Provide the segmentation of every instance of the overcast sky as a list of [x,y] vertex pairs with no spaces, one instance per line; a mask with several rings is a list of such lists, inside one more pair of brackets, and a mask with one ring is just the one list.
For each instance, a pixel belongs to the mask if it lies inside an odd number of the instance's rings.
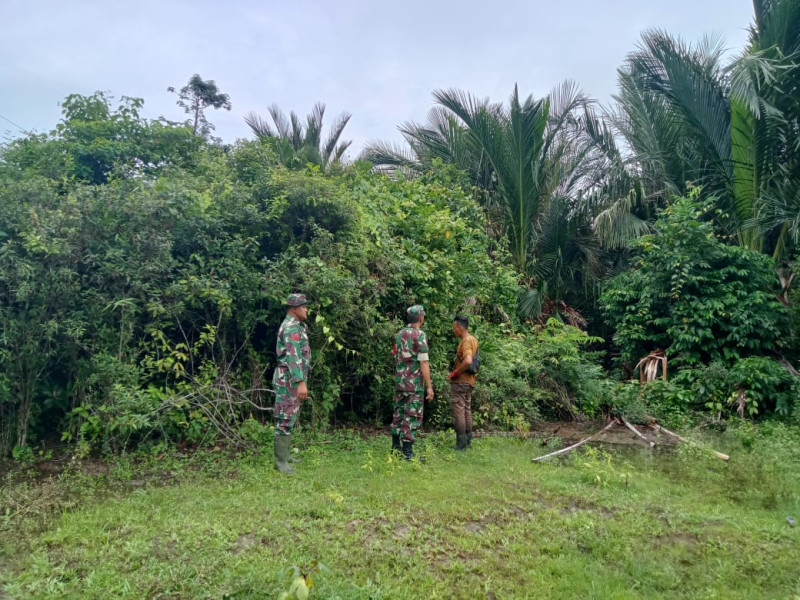
[[317,99],[327,103],[328,124],[345,109],[353,115],[343,137],[354,140],[352,157],[371,139],[400,141],[396,126],[407,120],[423,121],[431,105],[434,88],[458,87],[480,96],[504,101],[518,82],[521,94],[541,96],[565,79],[576,80],[587,94],[607,104],[616,88],[616,70],[647,28],[661,28],[692,42],[707,34],[721,36],[732,53],[743,48],[752,16],[751,0],[487,0],[378,2],[342,0],[261,0],[132,0],[0,0],[0,140],[19,135],[19,128],[44,132],[53,128],[60,118],[59,102],[70,93],[90,94],[96,90],[145,98],[145,117],[185,118],[166,87],[182,87],[193,73],[215,80],[221,90],[231,96],[232,111],[211,111],[206,115],[226,142],[250,135],[242,117],[252,110],[266,116],[266,107],[274,103],[305,116]]

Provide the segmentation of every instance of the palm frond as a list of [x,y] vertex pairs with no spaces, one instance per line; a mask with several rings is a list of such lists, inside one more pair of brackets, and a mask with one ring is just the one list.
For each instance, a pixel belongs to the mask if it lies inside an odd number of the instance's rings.
[[291,137],[289,121],[287,120],[286,116],[277,104],[273,104],[268,107],[268,111],[273,121],[279,137],[287,139]]
[[[338,162],[346,149],[351,145],[350,141],[343,142],[337,149],[339,142],[344,130],[351,118],[351,113],[345,112],[338,116],[332,127],[330,128],[328,136],[322,150],[323,159],[326,165],[330,162]],[[338,148],[342,148],[340,153]]]
[[244,119],[246,123],[258,138],[271,138],[275,136],[275,132],[267,121],[255,113],[251,112],[244,116]]

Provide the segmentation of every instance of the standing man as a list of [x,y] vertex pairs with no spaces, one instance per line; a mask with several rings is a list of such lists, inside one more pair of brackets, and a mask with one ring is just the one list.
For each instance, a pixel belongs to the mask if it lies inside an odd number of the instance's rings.
[[402,454],[407,461],[413,458],[413,444],[417,430],[421,427],[423,416],[423,381],[427,388],[426,399],[430,401],[434,398],[434,391],[431,383],[427,339],[421,327],[424,322],[425,313],[422,305],[415,305],[407,309],[407,326],[397,334],[393,352],[396,360],[394,409],[391,429],[392,437],[392,451],[400,451],[402,437]]
[[275,468],[286,475],[296,473],[288,464],[301,461],[291,457],[291,432],[297,420],[301,404],[308,396],[307,384],[310,362],[310,349],[306,327],[303,323],[308,315],[307,298],[302,294],[290,294],[286,302],[287,314],[279,329],[277,337],[277,364],[273,377],[273,384],[276,397],[274,412],[275,425],[274,442]]
[[476,383],[476,375],[473,371],[472,366],[478,354],[479,345],[477,339],[468,332],[469,322],[467,316],[455,316],[453,323],[453,333],[459,340],[455,361],[455,368],[450,374],[449,378],[451,382],[450,393],[454,427],[456,432],[456,450],[464,450],[471,446],[472,432],[471,393]]

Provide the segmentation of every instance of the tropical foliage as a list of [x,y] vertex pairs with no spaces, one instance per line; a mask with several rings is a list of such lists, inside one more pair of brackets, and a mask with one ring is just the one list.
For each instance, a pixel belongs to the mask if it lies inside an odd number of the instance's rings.
[[[527,346],[508,336],[518,326],[509,319],[517,294],[517,278],[502,246],[494,245],[491,256],[481,207],[461,187],[463,176],[447,168],[410,182],[392,181],[357,165],[333,178],[313,169],[288,171],[270,148],[259,142],[241,142],[231,149],[200,145],[189,160],[164,161],[144,169],[126,168],[147,123],[137,121],[130,126],[131,137],[119,136],[121,162],[108,167],[114,176],[90,185],[49,168],[50,150],[65,148],[62,138],[36,140],[40,154],[24,153],[28,140],[10,145],[3,153],[0,192],[0,315],[2,319],[0,403],[3,447],[20,446],[56,430],[87,448],[96,446],[114,450],[145,439],[184,439],[197,443],[223,437],[240,440],[239,426],[252,414],[266,418],[275,334],[288,292],[302,289],[312,300],[311,335],[314,365],[307,419],[313,424],[341,418],[385,419],[392,400],[391,345],[406,307],[419,301],[428,307],[427,329],[433,345],[436,384],[442,390],[455,342],[450,329],[452,316],[466,311],[502,354],[504,345]],[[483,400],[491,407],[532,378],[529,364],[505,378],[493,377],[490,358]],[[525,410],[545,412],[550,401],[569,402],[571,395],[539,392]],[[450,408],[445,402],[429,408],[429,422],[446,423]],[[523,408],[510,405],[496,426],[508,426]],[[577,331],[565,343],[577,353],[585,334]],[[184,126],[172,126],[179,139],[197,140]],[[544,364],[536,377],[549,381]],[[72,136],[67,119],[62,137]]]
[[578,203],[580,189],[590,185],[593,147],[585,133],[584,123],[592,118],[589,101],[572,83],[565,83],[545,98],[536,100],[530,95],[522,101],[516,86],[506,107],[458,90],[439,90],[433,93],[439,107],[430,113],[428,126],[406,124],[401,129],[415,157],[404,157],[401,150],[374,143],[364,155],[383,167],[423,170],[434,160],[442,160],[467,171],[473,184],[484,187],[483,203],[508,240],[513,263],[525,279],[527,289],[520,299],[520,315],[537,316],[547,298],[558,302],[595,280],[600,273],[596,246],[587,214]]
[[291,168],[304,168],[308,163],[317,166],[324,172],[328,172],[333,166],[341,165],[344,155],[352,141],[339,141],[351,117],[349,113],[344,113],[337,118],[324,142],[322,136],[323,122],[326,106],[322,103],[317,103],[303,125],[297,114],[292,111],[288,119],[280,108],[274,104],[268,109],[273,125],[255,113],[248,114],[244,119],[256,136],[270,146],[283,164]]
[[714,217],[740,245],[770,254],[779,262],[791,255],[791,248],[798,240],[798,129],[798,52],[800,48],[800,5],[794,0],[779,0],[755,3],[755,22],[750,31],[750,46],[733,61],[725,65],[723,41],[709,37],[692,46],[661,30],[646,31],[636,51],[630,54],[619,73],[619,92],[608,119],[629,153],[620,162],[617,148],[610,147],[610,160],[618,168],[610,175],[609,198],[617,197],[601,219],[606,237],[613,239],[615,218],[641,217],[648,205],[663,206],[672,196],[685,194],[692,185],[701,187],[705,198],[713,198],[721,212]]
[[[796,0],[757,1],[747,49],[728,62],[717,39],[688,44],[662,31],[648,31],[619,70],[619,90],[611,107],[603,109],[568,82],[539,99],[515,91],[503,104],[456,89],[438,90],[427,122],[401,125],[407,148],[374,141],[363,155],[369,162],[348,163],[343,133],[351,115],[343,113],[323,136],[325,105],[319,102],[305,120],[271,106],[268,121],[252,113],[245,118],[256,139],[223,146],[211,137],[205,109],[231,107],[229,96],[195,74],[178,93],[187,123],[144,119],[141,98],[70,95],[63,103],[63,117],[50,134],[25,136],[0,147],[0,452],[58,434],[82,447],[115,450],[134,443],[180,439],[191,443],[258,438],[269,416],[274,337],[288,292],[302,290],[312,299],[313,376],[302,421],[315,427],[342,420],[386,421],[392,396],[390,343],[408,304],[425,304],[435,386],[441,395],[455,343],[450,328],[453,315],[467,313],[485,352],[476,394],[476,422],[485,427],[523,430],[536,418],[624,410],[661,414],[676,422],[696,409],[719,418],[800,414],[795,406],[800,329],[796,272],[800,224],[799,121],[800,7]],[[615,386],[600,365],[633,365],[656,349],[665,352],[671,378],[634,393],[628,385]],[[447,397],[426,407],[426,422],[436,427],[449,424]]]
[[786,325],[786,313],[776,298],[777,282],[769,258],[750,249],[725,244],[715,232],[712,222],[699,220],[713,207],[696,199],[698,192],[689,197],[677,199],[655,223],[657,233],[640,238],[636,244],[638,255],[632,269],[612,279],[600,300],[610,327],[615,331],[614,340],[621,350],[622,359],[634,364],[642,357],[657,349],[664,350],[676,365],[695,365],[717,360],[729,362],[744,357],[779,350]]

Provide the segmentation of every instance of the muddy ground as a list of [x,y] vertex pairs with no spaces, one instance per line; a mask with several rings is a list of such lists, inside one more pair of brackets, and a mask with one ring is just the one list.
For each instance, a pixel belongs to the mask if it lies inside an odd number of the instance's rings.
[[[533,427],[530,432],[507,432],[475,431],[475,438],[494,436],[529,438],[539,441],[543,447],[557,438],[562,442],[555,447],[566,447],[593,435],[605,427],[608,422],[598,421],[559,421],[557,422],[542,422]],[[96,476],[109,474],[109,465],[100,458],[88,458],[73,463],[67,447],[62,447],[52,453],[60,458],[38,462],[27,467],[35,472],[35,478],[45,478],[57,475],[70,465],[78,467],[83,474]],[[591,443],[627,446],[639,446],[646,448],[649,444],[637,436],[623,425],[617,424],[597,436]],[[635,426],[648,440],[661,447],[676,445],[677,440],[669,435],[656,432],[654,428],[643,426]],[[387,429],[367,425],[358,431],[365,437],[388,436]],[[0,461],[0,476],[10,471],[20,471],[20,465],[11,461]],[[213,449],[219,451],[219,446]]]
[[[543,422],[532,429],[531,436],[545,440],[556,436],[563,441],[565,446],[577,442],[595,434],[606,426],[608,422],[599,422],[589,421],[585,422],[567,421],[563,422]],[[624,445],[639,445],[647,448],[647,443],[623,425],[617,424],[597,436],[593,441],[600,443]],[[640,432],[647,440],[661,446],[670,445],[675,445],[678,441],[672,436],[657,431],[653,427],[635,425],[636,430]]]

